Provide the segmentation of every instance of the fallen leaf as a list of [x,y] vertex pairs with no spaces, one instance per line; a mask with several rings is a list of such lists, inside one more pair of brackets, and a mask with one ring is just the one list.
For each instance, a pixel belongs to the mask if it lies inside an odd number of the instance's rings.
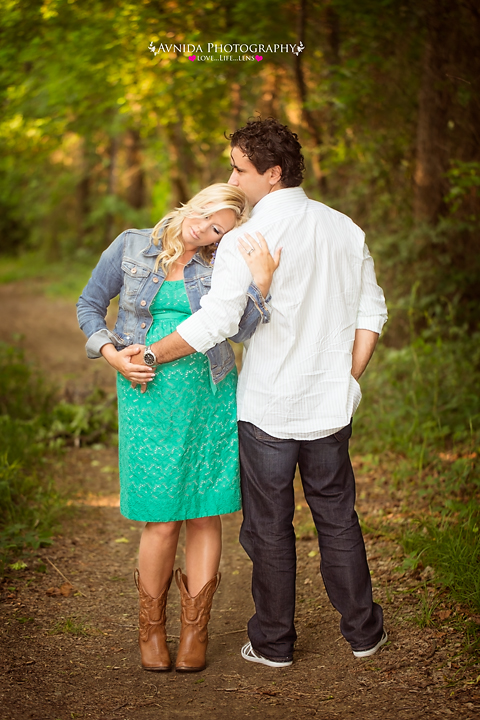
[[59,589],[61,595],[65,597],[70,597],[73,593],[73,588],[71,584],[67,582],[61,585]]
[[55,587],[52,586],[46,590],[46,594],[49,596],[57,596],[61,594],[59,588]]
[[59,587],[51,587],[46,590],[46,595],[56,597],[60,596],[69,597],[73,594],[74,590],[70,583],[66,582]]
[[129,540],[127,538],[123,537],[122,537],[115,540],[116,543],[129,543]]

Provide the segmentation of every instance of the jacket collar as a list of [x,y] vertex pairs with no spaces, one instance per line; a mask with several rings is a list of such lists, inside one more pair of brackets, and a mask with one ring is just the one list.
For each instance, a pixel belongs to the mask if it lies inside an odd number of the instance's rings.
[[145,248],[142,250],[142,254],[148,257],[157,256],[161,251],[161,244],[157,245],[155,245],[150,239],[149,245]]

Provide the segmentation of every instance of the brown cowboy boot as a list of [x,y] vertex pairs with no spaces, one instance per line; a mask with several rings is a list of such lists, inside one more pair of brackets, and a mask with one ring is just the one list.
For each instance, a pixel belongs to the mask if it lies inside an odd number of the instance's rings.
[[169,671],[172,666],[166,642],[166,632],[165,628],[166,616],[166,604],[168,592],[173,577],[173,573],[158,597],[154,598],[148,594],[141,583],[139,572],[136,568],[134,578],[139,594],[140,605],[139,618],[139,644],[143,669],[151,671]]
[[216,574],[202,589],[195,597],[191,597],[187,589],[187,577],[183,574],[179,567],[175,573],[176,582],[180,590],[181,600],[181,625],[180,642],[177,655],[176,672],[195,672],[202,671],[206,666],[206,653],[208,641],[208,632],[207,628],[214,594],[218,587],[221,577],[220,573]]

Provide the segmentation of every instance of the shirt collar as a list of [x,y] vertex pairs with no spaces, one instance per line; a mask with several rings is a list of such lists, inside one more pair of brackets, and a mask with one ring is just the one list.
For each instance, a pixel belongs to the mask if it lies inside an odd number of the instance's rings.
[[270,212],[276,208],[285,206],[285,204],[291,204],[306,200],[306,195],[304,191],[301,187],[290,187],[288,188],[283,188],[272,192],[264,196],[254,207],[251,213],[251,217],[254,216],[260,212],[266,211]]

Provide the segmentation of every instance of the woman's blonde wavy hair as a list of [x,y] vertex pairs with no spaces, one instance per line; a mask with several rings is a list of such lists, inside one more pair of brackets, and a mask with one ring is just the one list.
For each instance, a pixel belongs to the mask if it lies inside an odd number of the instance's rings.
[[[188,216],[207,217],[220,210],[231,209],[235,214],[235,228],[243,223],[249,218],[250,208],[244,192],[237,187],[223,183],[216,183],[204,189],[195,195],[190,201],[166,215],[155,225],[150,239],[157,247],[161,239],[162,249],[157,258],[155,272],[160,265],[166,276],[172,266],[185,253],[185,248],[181,233],[183,220]],[[211,263],[217,243],[200,248],[199,252],[202,258]]]

